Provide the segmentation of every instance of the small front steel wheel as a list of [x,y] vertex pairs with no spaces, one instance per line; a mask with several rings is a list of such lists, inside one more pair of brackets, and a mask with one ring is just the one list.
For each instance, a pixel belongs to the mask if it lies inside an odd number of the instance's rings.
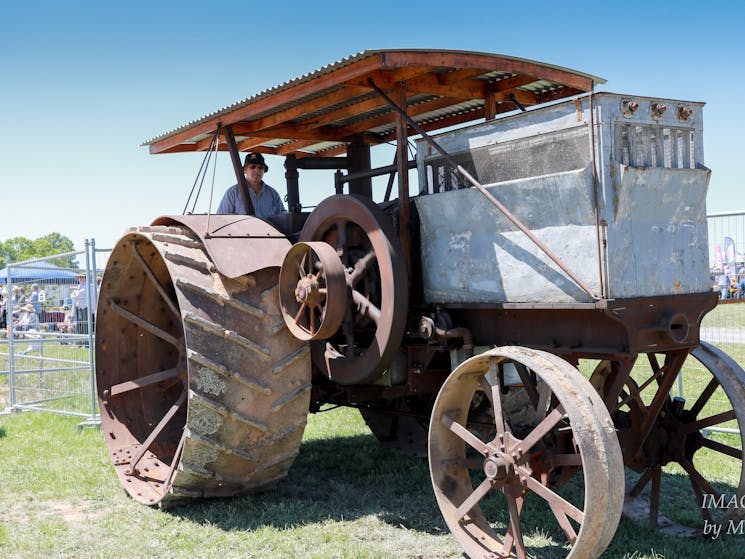
[[521,347],[508,346],[494,349],[465,361],[448,378],[441,388],[434,406],[430,425],[429,444],[430,472],[437,501],[448,527],[472,559],[527,557],[528,545],[524,536],[532,529],[527,524],[538,508],[554,518],[545,525],[532,527],[564,539],[569,557],[596,558],[607,547],[617,528],[623,504],[624,472],[621,452],[611,419],[599,395],[574,367],[554,355]]

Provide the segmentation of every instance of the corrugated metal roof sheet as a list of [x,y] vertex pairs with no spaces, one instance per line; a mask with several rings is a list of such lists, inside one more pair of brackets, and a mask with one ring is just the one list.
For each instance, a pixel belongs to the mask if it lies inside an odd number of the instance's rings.
[[206,150],[218,126],[232,126],[240,151],[262,151],[266,153],[306,155],[318,153],[331,154],[343,153],[348,142],[358,137],[369,143],[382,143],[390,140],[395,133],[397,114],[372,88],[371,82],[394,97],[400,96],[400,87],[405,91],[407,114],[430,130],[467,122],[515,109],[516,105],[511,99],[528,106],[589,91],[604,79],[556,66],[513,57],[478,52],[406,49],[402,50],[373,50],[361,52],[207,114],[186,124],[146,141],[152,153],[199,151]]

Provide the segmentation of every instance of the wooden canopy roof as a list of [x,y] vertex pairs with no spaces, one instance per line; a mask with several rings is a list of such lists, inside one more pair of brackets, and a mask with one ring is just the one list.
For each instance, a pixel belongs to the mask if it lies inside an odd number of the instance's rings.
[[[207,150],[218,127],[231,126],[239,151],[256,151],[268,154],[306,156],[331,156],[344,154],[348,143],[354,140],[375,144],[396,140],[397,113],[375,89],[380,88],[402,105],[405,98],[406,111],[426,132],[476,120],[493,118],[497,114],[590,91],[604,79],[568,69],[523,59],[487,53],[443,50],[369,50],[352,56],[228,106],[145,142],[152,154]],[[227,149],[221,136],[219,149]],[[409,128],[410,136],[417,133]]]

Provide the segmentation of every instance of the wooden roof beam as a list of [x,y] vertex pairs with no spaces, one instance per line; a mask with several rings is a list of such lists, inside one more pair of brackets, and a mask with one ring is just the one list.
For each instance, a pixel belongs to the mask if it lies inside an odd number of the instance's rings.
[[385,53],[385,64],[393,66],[403,66],[415,64],[459,68],[472,68],[489,69],[483,71],[500,71],[515,74],[533,75],[538,79],[548,80],[559,83],[585,91],[591,91],[593,87],[593,81],[591,77],[579,74],[560,68],[517,58],[482,53],[449,51],[430,52],[426,51],[415,52],[399,51]]
[[246,133],[241,124],[232,125],[236,135],[249,135],[253,138],[298,140],[333,141],[342,141],[348,134],[343,128],[326,126],[311,127],[305,126],[302,123],[293,125],[289,124],[280,125],[272,128],[253,131]]
[[183,142],[187,142],[199,134],[208,133],[216,128],[218,123],[226,125],[245,120],[251,121],[252,116],[296,100],[301,97],[308,96],[327,90],[338,84],[343,84],[360,76],[364,76],[380,67],[380,56],[372,56],[358,61],[329,74],[314,80],[306,81],[271,95],[261,96],[253,102],[241,108],[206,119],[203,123],[188,127],[181,132],[177,132],[151,144],[149,148],[150,153],[157,154]]
[[328,93],[316,98],[311,102],[290,107],[268,116],[251,120],[241,122],[240,125],[244,131],[249,132],[255,130],[259,130],[273,127],[301,117],[309,113],[346,101],[355,94],[361,97],[369,95],[370,91],[369,87],[347,86],[346,85]]
[[[435,99],[414,105],[411,105],[406,108],[407,114],[412,117],[436,110],[468,100],[467,98],[440,97]],[[360,133],[368,129],[387,124],[393,124],[395,121],[395,114],[391,108],[391,112],[366,119],[346,128],[346,132]]]

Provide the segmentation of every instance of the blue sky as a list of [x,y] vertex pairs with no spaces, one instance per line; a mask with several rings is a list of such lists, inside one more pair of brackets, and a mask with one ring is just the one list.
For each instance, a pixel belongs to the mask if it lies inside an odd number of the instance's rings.
[[[55,231],[70,237],[79,249],[91,237],[99,248],[111,248],[127,227],[147,224],[159,215],[181,214],[202,158],[201,154],[150,155],[141,142],[222,107],[357,52],[377,48],[440,48],[484,51],[528,58],[584,71],[609,80],[599,90],[707,102],[704,113],[706,165],[713,169],[708,200],[708,211],[744,210],[745,54],[745,13],[738,2],[669,1],[485,3],[451,2],[338,2],[138,1],[116,2],[27,0],[23,2],[2,2],[0,13],[0,240],[19,235],[33,239]],[[234,182],[228,156],[221,156],[214,186],[213,209],[226,187]],[[272,158],[266,180],[284,193],[281,160]]]

